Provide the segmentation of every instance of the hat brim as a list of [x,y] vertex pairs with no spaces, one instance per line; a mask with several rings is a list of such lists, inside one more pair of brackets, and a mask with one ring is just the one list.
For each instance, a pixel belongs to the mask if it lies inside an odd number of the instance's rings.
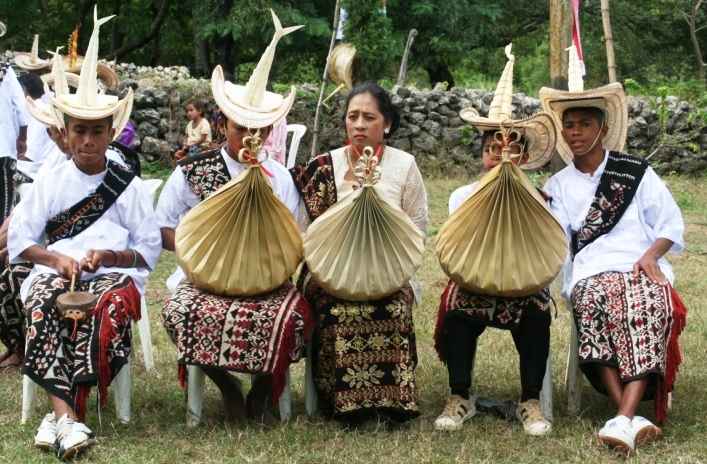
[[17,53],[14,60],[16,65],[21,68],[27,70],[31,71],[35,71],[45,69],[51,67],[51,60],[46,60],[40,59],[34,60],[30,53]]
[[542,167],[552,158],[557,141],[557,133],[554,121],[550,114],[543,112],[538,113],[528,118],[515,120],[511,119],[500,121],[479,116],[478,112],[471,107],[460,111],[460,117],[481,131],[495,131],[506,128],[522,129],[527,145],[528,161],[519,166],[526,171]]
[[602,143],[604,148],[614,151],[623,151],[626,142],[628,126],[628,111],[625,93],[620,83],[612,83],[601,87],[580,92],[570,92],[544,87],[539,91],[539,96],[543,110],[551,115],[555,123],[558,132],[557,139],[557,151],[567,164],[573,161],[574,155],[571,149],[564,139],[561,133],[563,113],[568,109],[586,107],[599,108],[605,112],[607,132]]
[[28,96],[26,98],[28,112],[33,116],[33,117],[45,125],[51,127],[61,127],[61,124],[57,122],[56,117],[50,106],[39,100],[35,100]]
[[286,98],[271,92],[265,92],[265,100],[281,100],[276,107],[260,108],[254,108],[241,101],[239,93],[244,87],[226,82],[220,65],[213,70],[211,84],[214,100],[226,117],[240,126],[253,129],[264,128],[272,125],[280,120],[288,114],[294,102],[295,96],[295,90],[294,85]]
[[103,95],[98,96],[106,101],[104,105],[93,107],[86,107],[77,103],[77,97],[75,94],[58,97],[51,96],[52,106],[57,120],[60,124],[59,128],[64,128],[64,116],[68,116],[85,120],[100,120],[108,117],[112,117],[112,126],[115,130],[113,140],[118,138],[129,120],[132,108],[134,95],[132,89],[128,87],[128,94],[121,100],[114,101],[109,96]]
[[[65,72],[67,82],[69,86],[74,88],[78,88],[79,82],[80,80],[80,76],[74,73]],[[48,73],[41,76],[42,81],[48,85],[53,87],[54,81],[55,81],[55,77],[53,73]]]

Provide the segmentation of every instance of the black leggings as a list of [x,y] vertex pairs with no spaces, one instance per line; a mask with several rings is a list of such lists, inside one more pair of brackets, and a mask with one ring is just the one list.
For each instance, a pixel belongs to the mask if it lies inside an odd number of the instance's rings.
[[[549,350],[551,317],[549,311],[529,310],[524,312],[518,326],[510,330],[520,359],[521,401],[525,401],[529,399],[538,399],[544,378]],[[446,316],[444,331],[444,346],[449,376],[449,382],[452,394],[456,394],[465,398],[469,396],[472,380],[473,360],[475,356],[478,337],[483,333],[487,326],[483,322],[467,317],[463,312],[451,312]]]

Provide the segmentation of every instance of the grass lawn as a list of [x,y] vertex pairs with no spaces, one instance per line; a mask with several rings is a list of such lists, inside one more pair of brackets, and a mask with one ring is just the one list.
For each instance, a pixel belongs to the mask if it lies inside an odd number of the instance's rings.
[[[539,439],[525,436],[519,423],[509,423],[495,417],[479,415],[466,424],[462,431],[452,434],[433,431],[432,421],[441,411],[447,395],[446,371],[432,348],[432,336],[439,297],[446,280],[433,253],[433,240],[429,240],[424,264],[419,274],[424,286],[423,303],[414,310],[420,361],[417,370],[422,417],[392,429],[373,422],[352,432],[319,417],[309,418],[304,414],[303,363],[293,368],[294,418],[286,424],[267,431],[254,426],[237,428],[225,425],[219,395],[212,385],[208,385],[205,402],[205,424],[193,430],[185,427],[185,395],[177,384],[175,351],[162,326],[160,312],[166,294],[164,282],[175,266],[172,254],[164,253],[147,289],[157,369],[147,373],[142,366],[139,342],[134,364],[133,419],[129,426],[117,423],[112,406],[103,412],[103,430],[99,430],[93,394],[87,422],[99,434],[98,443],[80,462],[144,463],[225,462],[262,463],[308,463],[331,462],[393,463],[416,462],[435,463],[460,462],[612,462],[617,459],[596,444],[592,435],[611,414],[607,398],[596,393],[585,382],[582,409],[578,417],[568,417],[563,386],[570,317],[562,303],[552,325],[552,343],[555,419],[551,435]],[[632,460],[639,462],[707,462],[707,368],[707,277],[707,178],[666,177],[668,183],[684,213],[687,226],[687,251],[673,259],[679,287],[689,311],[688,324],[682,338],[685,355],[664,440],[639,451]],[[32,436],[46,409],[42,400],[28,426],[20,426],[21,380],[16,371],[0,373],[0,463],[55,462],[55,458],[32,447]],[[518,361],[509,332],[490,329],[480,339],[474,383],[477,394],[513,400],[519,393]],[[462,180],[432,179],[427,181],[431,216],[430,235],[435,235],[447,215],[447,199],[452,190],[462,184]],[[652,418],[652,402],[641,405],[641,413]]]

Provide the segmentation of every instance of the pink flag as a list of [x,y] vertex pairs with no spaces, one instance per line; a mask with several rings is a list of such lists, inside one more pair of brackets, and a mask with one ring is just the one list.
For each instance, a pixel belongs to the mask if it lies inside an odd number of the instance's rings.
[[582,75],[586,74],[584,63],[583,50],[582,50],[580,29],[579,12],[581,0],[570,0],[570,4],[571,6],[573,19],[572,24],[572,40],[573,44],[576,48],[582,69]]

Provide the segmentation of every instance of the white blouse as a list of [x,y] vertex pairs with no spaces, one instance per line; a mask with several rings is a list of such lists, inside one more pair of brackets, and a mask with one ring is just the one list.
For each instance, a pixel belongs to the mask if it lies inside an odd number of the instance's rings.
[[[680,252],[684,247],[683,233],[684,223],[680,210],[666,186],[650,166],[642,178],[633,200],[619,221],[610,232],[601,236],[585,247],[576,255],[574,261],[566,265],[563,293],[568,298],[573,288],[580,280],[603,272],[612,271],[627,272],[632,271],[634,265],[657,238],[664,238],[674,242],[670,252]],[[564,228],[569,240],[573,231],[577,231],[583,224],[607,162],[606,153],[604,160],[593,174],[583,173],[570,164],[550,178],[544,189],[552,198],[551,209]],[[671,283],[674,279],[672,268],[664,257],[657,261],[662,271]]]
[[5,70],[4,76],[0,82],[0,157],[8,157],[17,158],[16,147],[16,141],[19,134],[19,128],[27,125],[30,118],[26,109],[25,96],[22,88],[12,67],[8,66]]
[[458,188],[450,195],[448,209],[449,207],[449,215],[453,214],[475,191],[480,181],[477,181],[472,183]]
[[[148,189],[140,178],[135,177],[111,207],[95,222],[85,230],[73,237],[60,240],[46,247],[48,251],[58,252],[80,261],[90,249],[105,249],[118,250],[133,249],[143,257],[150,269],[100,267],[95,273],[82,272],[80,280],[89,280],[97,275],[115,272],[131,276],[142,294],[146,278],[157,262],[161,249],[161,235],[155,219],[152,199]],[[95,175],[88,175],[79,170],[72,161],[67,161],[45,176],[38,178],[22,200],[13,211],[8,233],[8,252],[11,261],[18,261],[20,254],[33,245],[44,245],[44,230],[49,219],[72,206],[95,191],[104,178],[106,171]],[[54,268],[36,264],[20,290],[22,301],[27,299],[29,287],[39,274],[56,274]]]
[[[409,216],[412,222],[425,234],[428,223],[428,210],[427,197],[422,176],[417,166],[414,156],[401,150],[392,147],[386,146],[380,161],[381,177],[378,184],[386,200],[393,204],[397,205]],[[337,191],[339,199],[352,192],[356,183],[351,175],[347,180],[347,174],[350,169],[345,147],[331,151],[332,162]]]
[[[157,207],[157,223],[160,228],[176,228],[180,221],[189,210],[198,204],[202,200],[192,192],[181,168],[177,167],[169,177],[161,193]],[[290,211],[302,229],[307,222],[307,218],[305,209],[299,193],[289,172],[283,165],[272,159],[267,159],[262,164],[274,177],[266,176],[270,183],[276,196],[281,200]],[[248,165],[240,163],[229,156],[223,147],[221,153],[225,161],[230,177],[234,179],[247,169]],[[185,276],[180,267],[170,276],[167,282],[168,288],[173,290],[176,286]],[[261,151],[261,160],[263,155]]]

